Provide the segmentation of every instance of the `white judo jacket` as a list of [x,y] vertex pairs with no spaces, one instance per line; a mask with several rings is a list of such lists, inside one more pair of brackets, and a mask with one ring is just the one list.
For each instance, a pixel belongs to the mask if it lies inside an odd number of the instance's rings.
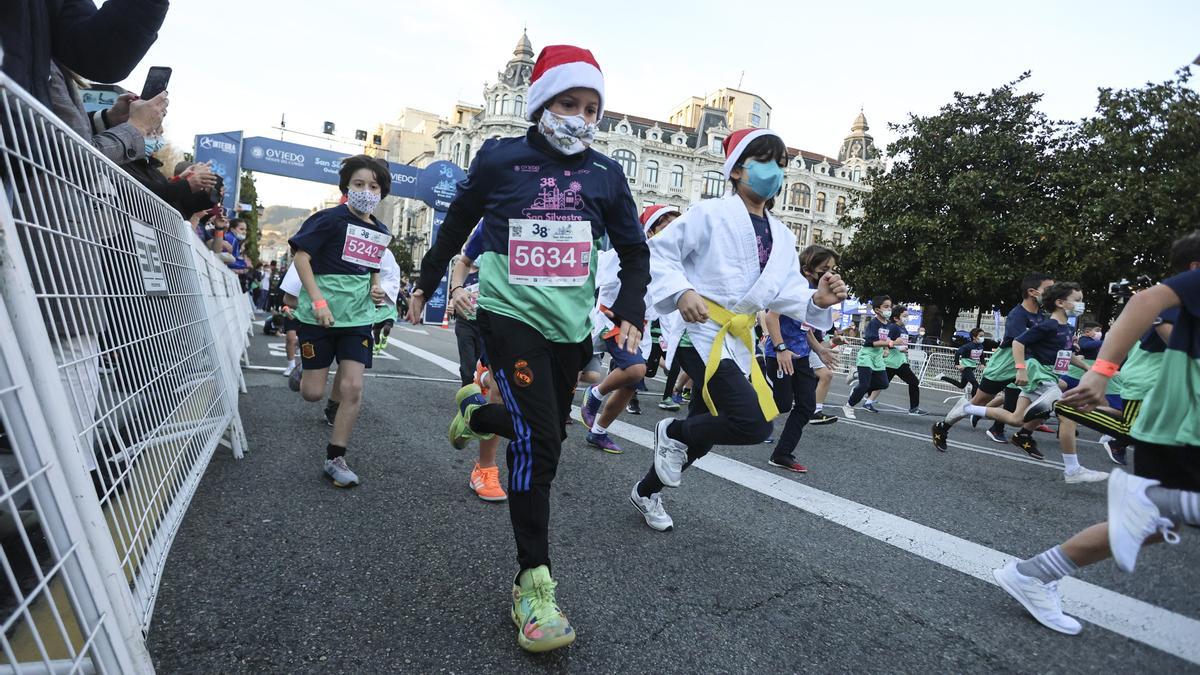
[[[773,244],[768,263],[760,273],[757,242],[749,213],[740,197],[732,194],[719,199],[705,200],[693,205],[661,233],[649,240],[652,279],[648,291],[647,306],[662,316],[677,310],[676,302],[689,289],[737,314],[752,314],[765,308],[799,319],[818,329],[827,330],[832,327],[832,310],[817,307],[811,300],[815,292],[800,271],[795,236],[782,222],[768,213]],[[696,349],[706,361],[720,325],[711,320],[702,324],[684,324]],[[753,354],[738,340],[728,334],[724,341],[722,358],[732,359],[744,373],[749,374]],[[668,352],[672,359],[682,331],[672,331]]]

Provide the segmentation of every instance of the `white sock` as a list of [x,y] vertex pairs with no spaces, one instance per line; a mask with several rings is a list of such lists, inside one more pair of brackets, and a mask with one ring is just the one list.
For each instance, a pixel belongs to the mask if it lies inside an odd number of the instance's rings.
[[821,412],[823,409],[823,404],[819,403],[817,403],[815,407],[815,411],[813,412],[817,413]]
[[863,401],[863,405],[873,405],[875,401],[872,399],[868,398],[864,400]]
[[964,412],[969,415],[972,415],[983,418],[987,417],[985,406],[971,404],[967,404],[964,408]]
[[597,386],[593,385],[589,390],[589,394],[596,399],[603,400],[604,396],[600,393]]
[[1079,462],[1076,454],[1063,454],[1063,461],[1065,466],[1064,473],[1069,474],[1073,474],[1080,470],[1081,466]]
[[597,421],[592,426],[591,432],[595,434],[607,434],[607,428],[603,426]]

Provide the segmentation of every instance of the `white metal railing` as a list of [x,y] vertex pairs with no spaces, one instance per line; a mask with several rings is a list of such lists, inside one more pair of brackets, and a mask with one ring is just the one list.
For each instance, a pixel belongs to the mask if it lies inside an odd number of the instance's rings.
[[[947,375],[957,380],[961,378],[961,373],[955,366],[956,347],[923,344],[910,346],[908,353],[910,367],[919,378],[921,387],[944,392],[953,393],[962,391],[950,384],[938,379],[938,375]],[[855,360],[863,342],[862,338],[844,338],[847,342],[839,348],[839,363],[835,372],[846,376],[856,371]],[[983,365],[976,370],[976,379],[981,380]],[[984,352],[984,358],[989,358],[992,352]]]
[[8,583],[0,583],[0,672],[152,672],[144,642],[167,553],[214,449],[224,441],[238,458],[246,448],[236,401],[253,311],[235,276],[200,243],[180,214],[103,157],[40,104],[0,74],[0,330],[0,410],[4,443],[0,445],[0,540],[0,566]]

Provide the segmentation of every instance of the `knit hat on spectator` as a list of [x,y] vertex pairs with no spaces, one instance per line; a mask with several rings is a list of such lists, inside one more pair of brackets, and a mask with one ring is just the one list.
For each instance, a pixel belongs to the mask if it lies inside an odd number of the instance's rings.
[[680,211],[673,207],[666,205],[651,205],[644,210],[640,217],[640,221],[644,231],[647,235],[658,220],[662,217],[672,213],[679,215]]
[[543,106],[547,105],[555,96],[570,89],[580,87],[593,89],[599,94],[600,102],[597,118],[602,117],[604,104],[604,77],[597,62],[589,50],[569,45],[551,45],[543,48],[535,63],[528,92],[528,100],[526,110],[526,118],[530,121],[535,121]]
[[743,129],[734,132],[723,141],[723,147],[726,157],[723,167],[723,174],[726,181],[730,181],[730,175],[735,166],[742,155],[753,141],[761,136],[780,136],[776,133],[768,129],[755,128],[757,129]]

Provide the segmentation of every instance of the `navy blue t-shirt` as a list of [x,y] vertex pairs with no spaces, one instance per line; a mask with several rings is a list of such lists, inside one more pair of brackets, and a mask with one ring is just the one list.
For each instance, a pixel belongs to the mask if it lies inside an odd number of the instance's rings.
[[1167,347],[1171,350],[1183,351],[1192,359],[1200,359],[1200,268],[1170,278],[1162,282],[1176,293],[1180,300],[1175,323]]
[[1004,337],[999,348],[1006,348],[1011,347],[1012,341],[1029,329],[1042,321],[1046,317],[1040,311],[1032,313],[1025,309],[1023,305],[1019,304],[1007,313]]
[[[871,320],[863,334],[864,347],[875,347],[874,343],[879,340],[890,339],[890,328],[876,317]],[[880,331],[884,331],[882,337]]]
[[1178,321],[1179,311],[1179,307],[1172,307],[1162,312],[1156,319],[1153,325],[1142,337],[1140,343],[1140,348],[1146,352],[1155,353],[1160,353],[1166,350],[1166,343],[1162,340],[1156,328],[1163,323],[1174,324]]
[[[780,329],[783,341],[795,357],[807,357],[812,350],[807,338],[807,330],[802,322],[785,315],[780,315]],[[776,357],[773,342],[768,336],[764,352],[767,357]]]
[[1079,353],[1081,357],[1090,361],[1094,361],[1097,357],[1104,341],[1084,336],[1079,337]]
[[1073,342],[1074,328],[1068,324],[1061,324],[1053,318],[1047,318],[1038,324],[1031,327],[1018,337],[1016,341],[1024,345],[1026,358],[1033,358],[1041,364],[1048,367],[1054,367],[1058,350],[1073,350]]
[[358,275],[369,274],[378,270],[344,260],[343,256],[347,225],[352,225],[371,229],[390,235],[389,231],[382,223],[372,216],[370,224],[352,214],[346,205],[340,205],[316,212],[303,223],[298,232],[288,241],[293,251],[304,251],[310,254],[313,275]]
[[764,269],[769,259],[772,248],[773,240],[770,230],[769,221],[767,217],[749,214],[754,228],[757,245],[760,270]]

